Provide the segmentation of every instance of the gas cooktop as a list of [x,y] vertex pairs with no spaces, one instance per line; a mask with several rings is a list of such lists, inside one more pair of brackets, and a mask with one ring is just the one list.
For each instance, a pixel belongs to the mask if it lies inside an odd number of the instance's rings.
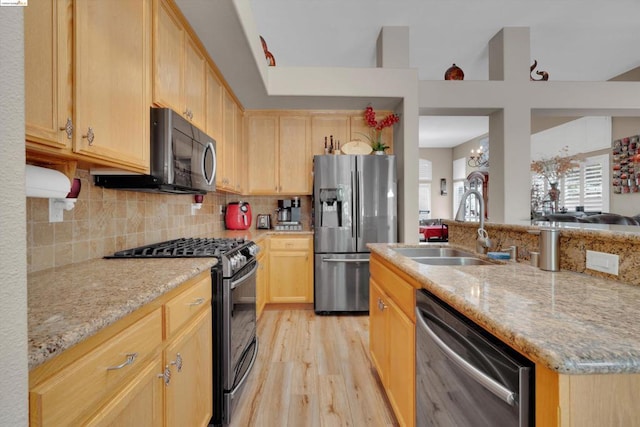
[[175,258],[214,257],[220,257],[228,252],[245,244],[247,241],[241,238],[181,238],[120,251],[104,258]]

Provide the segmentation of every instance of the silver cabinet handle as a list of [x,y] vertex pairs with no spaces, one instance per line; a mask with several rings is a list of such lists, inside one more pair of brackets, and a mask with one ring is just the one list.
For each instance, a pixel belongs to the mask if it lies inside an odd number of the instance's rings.
[[370,263],[369,259],[343,259],[327,258],[323,258],[322,261],[325,262],[347,263]]
[[165,368],[162,373],[158,374],[157,377],[163,379],[165,386],[169,386],[171,378],[171,374],[170,370],[169,365],[166,365]]
[[183,115],[187,118],[189,118],[189,111],[190,110],[186,109],[185,110],[183,113]]
[[178,353],[177,352],[175,361],[170,362],[170,364],[176,366],[178,372],[181,372],[181,370],[183,366],[183,360],[180,353]]
[[457,365],[472,378],[496,396],[511,406],[513,406],[517,403],[518,397],[516,393],[508,389],[473,366],[444,343],[440,338],[426,323],[419,308],[416,307],[415,312],[419,324],[422,328],[442,351]]
[[136,353],[130,353],[126,354],[126,360],[122,363],[121,364],[116,366],[108,367],[107,370],[118,370],[123,368],[129,365],[133,364],[138,355],[137,351]]
[[380,311],[384,311],[385,307],[386,309],[387,307],[384,303],[381,298],[378,298],[378,308]]
[[191,306],[195,306],[203,304],[205,300],[205,298],[201,297],[199,297],[192,302],[187,304],[187,305]]
[[89,127],[86,135],[82,135],[82,138],[87,140],[90,146],[92,145],[95,138],[95,135],[93,130],[92,127]]
[[62,127],[58,128],[62,131],[65,131],[67,136],[67,139],[72,139],[73,131],[73,125],[72,120],[69,116],[64,127]]

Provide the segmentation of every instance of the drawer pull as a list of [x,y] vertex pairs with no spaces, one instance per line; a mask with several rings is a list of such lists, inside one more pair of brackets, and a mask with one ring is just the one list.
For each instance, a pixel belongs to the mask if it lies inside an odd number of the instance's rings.
[[179,352],[176,355],[176,360],[169,363],[172,365],[176,366],[178,372],[181,372],[181,370],[183,366],[183,360]]
[[169,386],[171,378],[171,374],[170,369],[168,365],[166,365],[166,366],[162,373],[158,374],[157,377],[163,379],[165,386]]
[[195,306],[203,304],[205,300],[205,298],[199,297],[192,302],[187,304],[187,305],[191,306]]
[[138,355],[138,353],[129,353],[125,355],[127,357],[125,361],[119,365],[106,368],[108,369],[106,370],[118,370],[123,368],[129,365],[133,364]]
[[386,309],[387,307],[384,303],[379,297],[378,300],[378,308],[380,311],[384,311],[385,307]]
[[73,125],[72,121],[70,117],[68,117],[66,123],[64,127],[60,127],[61,132],[62,131],[65,131],[67,136],[67,139],[72,139],[73,133]]

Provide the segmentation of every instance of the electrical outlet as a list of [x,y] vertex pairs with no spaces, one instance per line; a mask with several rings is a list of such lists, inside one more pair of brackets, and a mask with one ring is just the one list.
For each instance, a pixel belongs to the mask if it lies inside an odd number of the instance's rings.
[[614,254],[607,253],[587,250],[586,255],[586,267],[589,269],[611,274],[618,275],[619,260],[619,256]]
[[219,212],[220,214],[224,214],[224,205],[219,205]]

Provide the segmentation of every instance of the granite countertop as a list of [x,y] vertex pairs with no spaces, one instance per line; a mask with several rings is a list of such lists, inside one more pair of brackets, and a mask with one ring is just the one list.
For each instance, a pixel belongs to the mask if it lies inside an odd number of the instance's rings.
[[210,269],[218,261],[214,258],[189,258],[185,259],[96,259],[28,274],[28,350],[29,370],[34,368],[120,319],[202,272]]
[[369,244],[371,251],[391,262],[404,272],[418,281],[423,288],[430,291],[510,345],[547,367],[562,374],[640,373],[640,287],[569,271],[547,272],[525,263],[510,262],[494,265],[470,266],[436,266],[420,264],[393,251],[391,247],[408,245]]

